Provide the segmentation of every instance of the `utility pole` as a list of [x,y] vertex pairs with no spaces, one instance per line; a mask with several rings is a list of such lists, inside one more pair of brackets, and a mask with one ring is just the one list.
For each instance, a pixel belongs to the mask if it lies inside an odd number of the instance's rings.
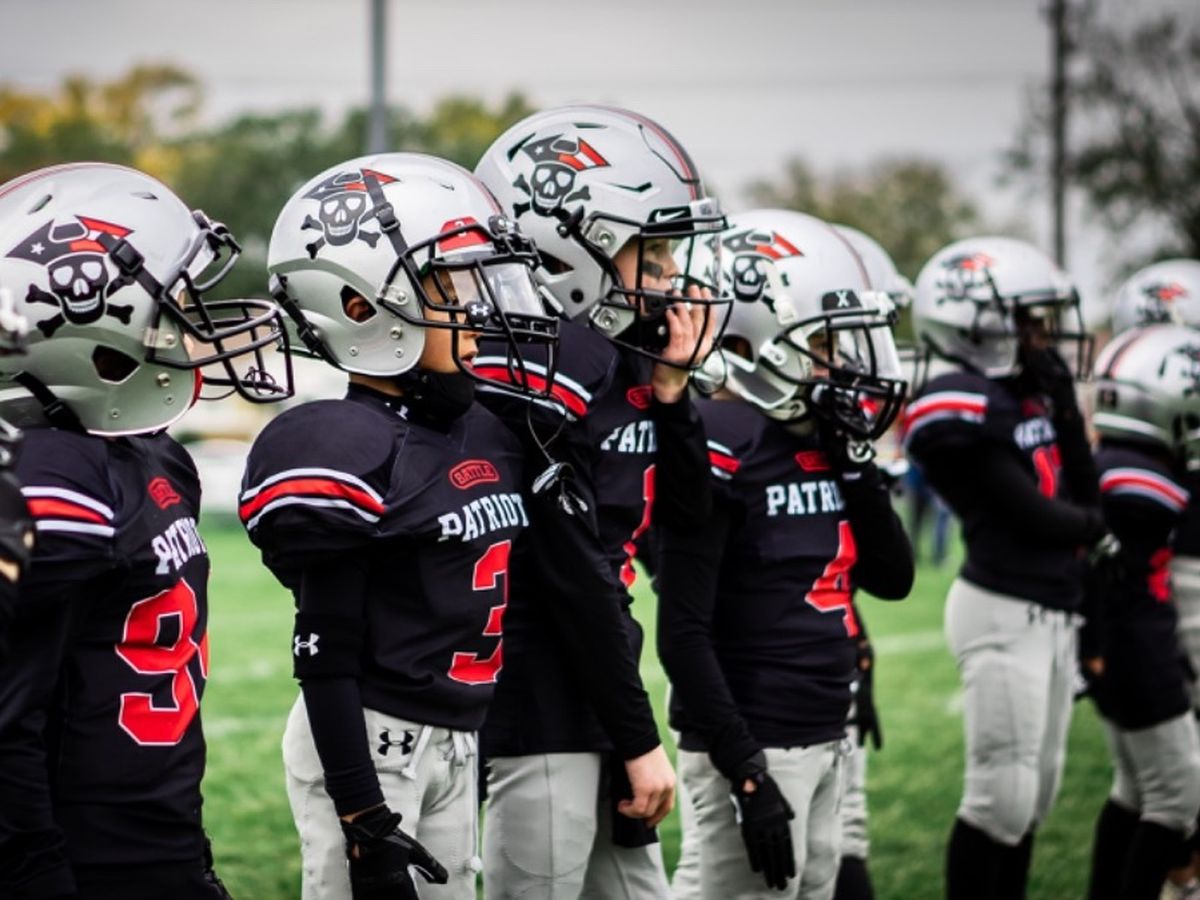
[[1068,0],[1050,0],[1049,15],[1052,32],[1052,71],[1050,88],[1051,100],[1051,180],[1054,258],[1061,266],[1065,266],[1066,246],[1065,226],[1066,148],[1068,103],[1067,98],[1067,58],[1073,49],[1068,31]]
[[385,95],[386,69],[386,8],[387,0],[369,0],[371,8],[370,23],[370,73],[371,95],[367,124],[366,145],[366,153],[381,153],[387,151],[387,109]]

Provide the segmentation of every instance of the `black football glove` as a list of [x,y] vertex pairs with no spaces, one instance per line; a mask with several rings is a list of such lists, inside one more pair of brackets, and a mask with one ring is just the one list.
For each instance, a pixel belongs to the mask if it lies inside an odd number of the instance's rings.
[[862,640],[857,644],[858,684],[855,696],[855,724],[858,730],[858,745],[864,746],[869,735],[875,750],[880,750],[883,745],[881,722],[874,703],[873,694],[874,654],[872,646],[868,640]]
[[415,869],[428,883],[445,884],[448,880],[448,872],[420,843],[400,829],[401,816],[384,805],[360,814],[353,822],[340,822],[345,836],[353,900],[417,900],[418,894],[410,870]]
[[[812,401],[816,409],[818,434],[821,446],[834,469],[841,473],[857,473],[866,468],[875,457],[875,450],[869,441],[861,437],[869,427],[864,413],[856,406],[857,394],[833,388],[814,389]],[[851,427],[849,423],[857,423],[857,427]]]
[[1052,400],[1054,411],[1054,417],[1057,419],[1064,415],[1079,416],[1079,410],[1074,377],[1069,367],[1057,350],[1049,347],[1037,349],[1022,346],[1020,353],[1022,366],[1033,383]]
[[[765,755],[760,751],[743,763],[732,783],[734,797],[738,811],[738,819],[752,871],[762,873],[769,888],[785,890],[789,878],[796,877],[795,860],[789,824],[794,817],[794,813],[775,782],[767,772]],[[754,783],[756,789],[750,793],[744,790],[746,780]]]

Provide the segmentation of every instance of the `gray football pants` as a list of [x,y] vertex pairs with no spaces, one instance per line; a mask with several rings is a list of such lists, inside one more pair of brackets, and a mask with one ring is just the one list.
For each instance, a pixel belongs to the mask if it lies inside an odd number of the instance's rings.
[[[1179,614],[1179,631],[1182,645],[1187,653],[1194,671],[1200,673],[1200,558],[1181,556],[1173,559],[1170,566],[1172,596]],[[1191,692],[1193,708],[1200,710],[1200,680],[1191,683]]]
[[[866,790],[867,764],[867,749],[858,743],[858,727],[850,724],[847,728],[847,739],[851,746],[845,761],[844,785],[841,807],[841,855],[867,860],[869,852],[867,799]],[[852,707],[851,718],[855,715]]]
[[602,756],[594,753],[568,753],[492,758],[488,760],[488,791],[483,838],[484,895],[487,900],[666,900],[670,895],[659,843],[637,848],[617,847],[612,840],[612,818]]
[[1005,845],[1015,846],[1031,828],[1043,821],[1051,808],[1060,785],[1073,702],[1073,684],[1076,668],[1077,617],[1014,597],[993,593],[958,577],[951,586],[945,608],[945,632],[963,683],[966,754],[964,793],[957,816]]
[[749,900],[753,898],[783,898],[787,900],[831,900],[836,884],[841,830],[839,818],[842,762],[846,749],[844,740],[807,747],[765,749],[769,771],[796,814],[790,825],[798,877],[789,880],[787,889],[781,892],[767,887],[762,874],[751,871],[728,781],[715,767],[706,753],[678,751],[678,770],[691,800],[699,859],[699,896],[705,900]]
[[1139,814],[1139,818],[1188,835],[1194,831],[1200,808],[1200,740],[1191,711],[1146,729],[1126,730],[1105,719],[1103,722],[1114,767],[1114,781],[1110,796],[1114,802]]
[[[475,734],[407,722],[367,708],[363,710],[378,779],[388,806],[402,816],[402,829],[415,838],[449,871],[447,885],[431,885],[416,877],[420,897],[441,900],[475,900],[476,877],[481,865],[477,855],[478,811]],[[302,900],[351,900],[345,841],[332,800],[325,791],[323,770],[313,741],[302,695],[293,706],[282,738],[287,793],[300,839],[302,858]]]

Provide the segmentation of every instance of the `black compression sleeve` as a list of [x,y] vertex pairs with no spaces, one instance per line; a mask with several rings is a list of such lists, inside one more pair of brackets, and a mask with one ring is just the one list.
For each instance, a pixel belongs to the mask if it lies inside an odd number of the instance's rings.
[[698,527],[683,529],[665,528],[661,535],[658,631],[657,640],[659,656],[671,682],[674,697],[685,708],[688,721],[703,737],[713,764],[731,780],[746,759],[761,749],[752,735],[729,690],[713,649],[712,629],[718,572],[730,526],[730,512],[718,499],[710,518]]
[[1077,406],[1070,405],[1055,411],[1054,422],[1062,463],[1061,476],[1066,484],[1069,497],[1075,502],[1084,506],[1097,506],[1100,500],[1098,475],[1092,450],[1087,438],[1084,420]]
[[881,599],[896,600],[907,598],[911,590],[914,578],[913,552],[903,525],[893,509],[890,495],[876,466],[871,463],[854,478],[843,476],[841,486],[857,550],[857,558],[853,570],[854,584]]
[[1044,542],[1054,546],[1074,546],[1093,543],[1103,535],[1104,525],[1098,510],[1043,496],[1013,451],[994,444],[975,444],[968,458],[963,452],[929,454],[921,466],[932,487],[951,507],[960,512],[984,506],[990,514],[1035,542]]
[[713,504],[705,432],[697,410],[686,392],[677,403],[666,404],[653,399],[651,408],[656,427],[657,440],[655,497],[653,515],[655,525],[672,525],[679,528],[689,527],[708,518]]
[[[325,775],[327,791],[339,816],[351,814],[384,802],[368,744],[359,681],[351,675],[315,675],[302,677],[300,682],[313,739]],[[350,622],[362,622],[365,618],[366,575],[359,559],[311,566],[303,571],[298,592],[298,617],[339,617]]]

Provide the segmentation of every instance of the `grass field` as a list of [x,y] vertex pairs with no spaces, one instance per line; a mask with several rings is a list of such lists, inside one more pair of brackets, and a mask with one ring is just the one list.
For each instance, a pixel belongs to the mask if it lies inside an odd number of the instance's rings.
[[[209,748],[205,820],[214,842],[219,872],[237,900],[288,900],[299,896],[299,855],[283,785],[279,746],[286,713],[297,692],[290,674],[291,599],[266,571],[239,528],[209,522],[204,530],[213,561],[211,596],[211,675],[203,704]],[[884,604],[865,598],[862,605],[877,651],[877,698],[884,724],[885,748],[870,758],[871,868],[880,900],[918,900],[940,897],[944,842],[962,789],[961,706],[954,666],[941,634],[942,601],[953,573],[949,565],[945,570],[921,569],[913,595],[901,604]],[[1076,705],[1062,794],[1036,845],[1029,900],[1069,900],[1083,896],[1092,825],[1109,787],[1110,769],[1099,726],[1089,703]],[[666,681],[656,659],[649,655],[641,664],[648,689],[661,707]],[[678,820],[673,813],[660,830],[669,871],[678,856]],[[635,611],[649,633],[653,630],[654,604],[642,578]]]

